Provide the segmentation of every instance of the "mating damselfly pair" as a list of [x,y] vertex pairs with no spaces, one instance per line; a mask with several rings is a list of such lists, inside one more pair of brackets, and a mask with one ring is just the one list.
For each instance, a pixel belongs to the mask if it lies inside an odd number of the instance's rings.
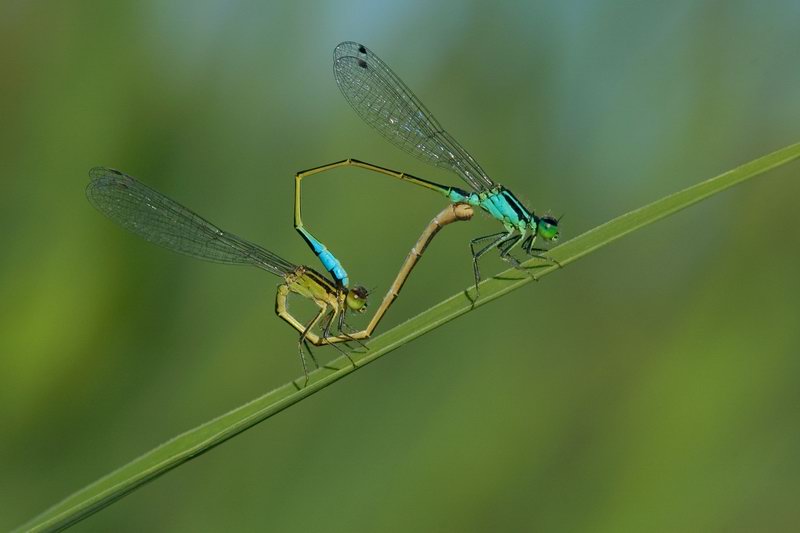
[[[484,254],[496,248],[503,259],[520,269],[522,263],[510,253],[518,246],[530,255],[550,261],[535,245],[537,238],[554,242],[558,237],[558,220],[550,216],[538,216],[527,208],[509,191],[489,178],[472,156],[445,131],[434,117],[383,61],[363,45],[345,41],[334,49],[334,72],[337,83],[346,99],[362,118],[395,145],[434,165],[452,170],[470,186],[471,192],[354,159],[348,159],[300,172],[295,177],[295,227],[333,278],[329,279],[310,267],[296,265],[264,248],[221,229],[177,202],[119,171],[101,167],[93,168],[86,196],[95,207],[120,225],[147,240],[178,252],[214,262],[255,266],[282,277],[276,296],[276,314],[300,333],[298,348],[307,384],[309,376],[303,350],[304,344],[318,367],[308,343],[318,346],[361,341],[369,337],[396,298],[424,250],[439,230],[450,223],[472,218],[474,207],[478,207],[503,224],[505,231],[473,239],[470,243],[476,291],[480,280],[478,261]],[[367,309],[368,290],[360,286],[349,288],[349,278],[340,261],[304,227],[301,217],[301,183],[304,178],[343,166],[354,166],[409,182],[442,193],[452,202],[427,225],[407,257],[383,301],[364,330],[354,331],[346,322],[347,311],[361,313]],[[311,321],[303,322],[288,311],[288,299],[290,292],[309,299],[320,308]]]

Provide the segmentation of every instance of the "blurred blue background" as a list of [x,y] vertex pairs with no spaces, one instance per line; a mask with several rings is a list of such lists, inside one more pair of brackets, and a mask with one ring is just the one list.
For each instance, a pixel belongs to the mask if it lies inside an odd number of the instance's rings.
[[[121,168],[225,227],[301,264],[315,261],[291,227],[293,175],[299,170],[351,156],[456,185],[459,179],[402,153],[362,123],[340,95],[332,76],[331,51],[340,40],[361,40],[386,60],[488,172],[537,210],[564,214],[562,237],[568,238],[632,209],[800,139],[800,3],[783,2],[421,2],[33,2],[5,0],[0,6],[0,393],[0,529],[8,529],[165,440],[299,376],[295,334],[272,314],[278,279],[256,270],[193,261],[143,242],[100,216],[83,197],[90,166]],[[77,526],[75,531],[792,531],[800,519],[800,420],[798,172],[795,163],[636,233],[561,271],[443,327],[125,498]],[[383,292],[417,235],[444,202],[439,196],[355,170],[308,180],[304,220],[347,262],[352,279]],[[496,223],[484,217],[446,231],[434,242],[381,329],[396,324],[471,283],[468,238],[496,231]],[[486,274],[506,268],[496,256],[482,263]]]

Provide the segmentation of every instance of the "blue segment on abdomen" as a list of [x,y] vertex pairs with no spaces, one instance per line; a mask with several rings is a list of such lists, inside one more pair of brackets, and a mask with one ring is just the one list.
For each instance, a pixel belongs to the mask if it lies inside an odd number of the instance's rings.
[[348,275],[342,266],[339,260],[335,258],[333,254],[319,241],[303,228],[296,228],[301,234],[317,256],[326,270],[331,273],[335,280],[339,282],[346,287],[349,285]]
[[464,191],[455,188],[451,188],[447,190],[446,195],[451,202],[464,202],[471,203],[470,200],[471,197],[475,196],[474,193],[468,194]]
[[319,253],[318,256],[323,265],[331,274],[331,275],[345,287],[349,285],[349,280],[346,272],[339,261],[333,256],[333,254],[323,247],[323,251]]

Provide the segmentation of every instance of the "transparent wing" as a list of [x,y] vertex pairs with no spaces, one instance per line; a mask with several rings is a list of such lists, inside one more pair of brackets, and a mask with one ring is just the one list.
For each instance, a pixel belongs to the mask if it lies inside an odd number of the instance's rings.
[[178,252],[198,258],[220,263],[253,265],[281,276],[292,272],[296,266],[262,247],[222,230],[195,213],[130,176],[113,169],[97,167],[90,171],[91,180],[86,190],[87,198],[93,206],[121,226],[148,241]]
[[337,83],[346,99],[366,123],[373,127],[396,146],[433,165],[450,169],[455,172],[475,190],[482,191],[496,186],[471,155],[444,130],[440,124],[412,92],[382,60],[362,44],[347,41],[340,43],[334,50],[334,73]]

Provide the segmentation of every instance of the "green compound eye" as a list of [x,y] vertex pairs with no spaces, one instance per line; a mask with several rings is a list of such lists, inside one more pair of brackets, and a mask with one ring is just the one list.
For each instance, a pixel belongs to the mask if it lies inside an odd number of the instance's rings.
[[537,233],[545,240],[558,240],[558,220],[549,216],[545,216],[540,219],[537,228]]
[[361,286],[357,286],[348,292],[346,299],[346,304],[350,310],[360,313],[366,311],[367,305],[368,290]]

